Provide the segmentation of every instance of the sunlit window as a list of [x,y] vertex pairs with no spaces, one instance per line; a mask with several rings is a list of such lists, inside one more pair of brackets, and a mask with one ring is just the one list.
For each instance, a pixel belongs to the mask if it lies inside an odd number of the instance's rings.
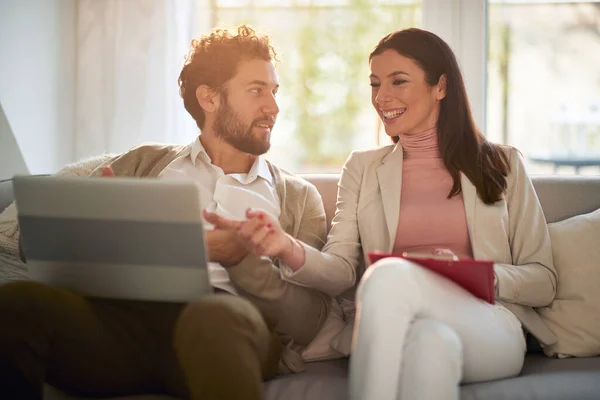
[[370,103],[368,55],[382,36],[400,28],[419,26],[421,19],[420,1],[383,0],[214,0],[203,3],[197,10],[199,24],[214,27],[230,27],[244,23],[249,24],[272,37],[281,62],[277,66],[281,86],[278,96],[281,111],[272,138],[272,147],[268,157],[279,166],[293,172],[338,172],[352,149],[376,146],[380,141],[378,119]]
[[488,18],[489,26],[487,118],[487,135],[494,140],[514,145],[524,153],[530,173],[589,174],[600,174],[600,1],[514,1],[490,1]]

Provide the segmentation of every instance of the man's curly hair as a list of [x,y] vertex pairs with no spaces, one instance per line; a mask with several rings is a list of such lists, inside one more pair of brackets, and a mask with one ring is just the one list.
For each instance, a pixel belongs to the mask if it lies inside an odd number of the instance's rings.
[[224,85],[228,81],[236,74],[239,61],[258,59],[269,61],[273,60],[277,61],[277,55],[268,36],[258,35],[255,30],[248,26],[242,25],[237,28],[236,35],[225,29],[218,29],[209,35],[192,40],[190,49],[185,59],[185,63],[178,80],[180,90],[180,94],[183,99],[185,108],[195,120],[198,127],[203,129],[205,118],[204,111],[199,104],[196,97],[196,90],[199,85],[206,85],[216,90],[222,90]]

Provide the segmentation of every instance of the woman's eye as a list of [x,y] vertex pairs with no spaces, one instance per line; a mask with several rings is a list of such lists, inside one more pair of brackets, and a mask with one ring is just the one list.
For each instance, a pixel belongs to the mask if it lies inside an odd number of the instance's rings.
[[393,85],[400,85],[406,82],[406,80],[395,80],[394,82],[393,80]]
[[372,88],[376,88],[380,87],[380,84],[378,83],[371,82],[370,85]]

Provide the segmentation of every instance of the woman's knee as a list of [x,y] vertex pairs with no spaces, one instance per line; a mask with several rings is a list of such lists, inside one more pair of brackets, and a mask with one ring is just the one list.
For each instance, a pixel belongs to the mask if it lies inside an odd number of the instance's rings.
[[376,293],[387,296],[390,294],[396,293],[404,295],[413,293],[418,289],[416,269],[421,267],[409,261],[399,258],[385,258],[370,266],[366,271],[361,280],[358,290],[358,297],[362,296],[366,293]]
[[419,318],[414,321],[409,330],[406,345],[406,352],[411,354],[410,359],[418,359],[420,365],[429,370],[433,368],[441,368],[446,370],[445,373],[453,374],[455,379],[459,382],[462,374],[463,356],[463,348],[461,339],[458,333],[450,326],[442,322],[433,319],[425,318]]
[[410,344],[414,344],[429,349],[432,353],[441,355],[445,354],[451,357],[458,355],[462,357],[462,342],[457,332],[447,324],[428,318],[417,318],[413,323],[410,328],[408,336]]

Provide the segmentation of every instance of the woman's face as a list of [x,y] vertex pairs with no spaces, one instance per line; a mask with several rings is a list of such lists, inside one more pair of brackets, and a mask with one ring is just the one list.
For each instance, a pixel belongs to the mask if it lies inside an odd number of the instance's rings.
[[440,101],[446,96],[444,75],[435,86],[430,86],[425,79],[425,72],[412,60],[401,55],[396,51],[388,49],[381,53],[372,57],[370,65],[371,69],[370,79],[372,88],[372,103],[384,124],[386,133],[392,137],[402,134],[416,134],[432,128],[436,127],[440,108]]

